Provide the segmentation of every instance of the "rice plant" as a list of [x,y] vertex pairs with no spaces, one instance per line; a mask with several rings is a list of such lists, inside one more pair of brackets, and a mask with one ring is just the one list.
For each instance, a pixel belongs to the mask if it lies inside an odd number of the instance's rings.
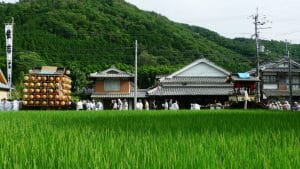
[[144,168],[148,169],[167,168],[218,168],[300,168],[300,112],[287,112],[259,110],[238,110],[206,111],[102,111],[98,112],[86,111],[79,112],[75,111],[32,111],[10,112],[0,112],[0,168],[73,168]]

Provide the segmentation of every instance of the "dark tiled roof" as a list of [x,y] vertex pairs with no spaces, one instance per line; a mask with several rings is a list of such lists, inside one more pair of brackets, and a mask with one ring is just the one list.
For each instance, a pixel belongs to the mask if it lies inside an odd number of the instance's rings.
[[[270,68],[263,70],[263,72],[289,72],[289,69],[287,68]],[[291,72],[300,72],[300,69],[291,69]]]
[[[260,65],[260,69],[264,72],[288,72],[288,67],[284,68],[277,67],[281,64],[288,64],[289,60],[287,57],[283,57],[285,58],[282,58],[276,61],[265,63]],[[293,67],[297,67],[292,69],[292,72],[300,72],[299,70],[300,66],[300,64],[293,60],[291,60],[291,63]],[[254,68],[250,70],[249,73],[254,74],[256,72],[256,68]]]
[[[116,93],[109,92],[105,93],[92,93],[91,97],[94,98],[134,98],[134,92],[126,93]],[[140,98],[145,98],[146,96],[146,91],[142,90],[137,92],[137,97]]]
[[196,96],[199,95],[203,95],[207,96],[212,95],[228,95],[233,92],[231,87],[161,87],[159,86],[155,88],[149,91],[148,90],[148,95],[151,96],[176,96],[183,95],[181,96],[192,95]]
[[171,78],[166,78],[161,81],[161,83],[194,83],[203,84],[220,83],[225,83],[226,79],[226,77],[175,77]]

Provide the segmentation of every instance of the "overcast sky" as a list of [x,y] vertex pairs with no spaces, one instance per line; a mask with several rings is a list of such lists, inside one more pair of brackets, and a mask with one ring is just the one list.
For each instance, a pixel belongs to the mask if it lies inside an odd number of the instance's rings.
[[250,16],[256,13],[256,8],[259,7],[259,12],[262,16],[265,15],[272,23],[267,24],[266,27],[272,27],[271,29],[261,30],[261,38],[266,39],[287,40],[293,43],[300,43],[300,0],[125,0],[131,3],[142,9],[150,11],[154,11],[165,16],[174,21],[204,27],[217,32],[222,35],[228,37],[245,37],[250,38],[254,31],[254,26],[249,16]]
[[[174,21],[203,27],[215,31],[224,36],[232,38],[237,37],[245,37],[250,38],[254,31],[254,27],[249,16],[255,14],[257,6],[259,9],[259,13],[266,16],[268,20],[273,21],[265,27],[272,27],[271,29],[261,30],[261,38],[266,39],[287,40],[293,43],[300,43],[300,0],[125,0],[144,10],[154,11],[165,16]],[[7,2],[15,2],[18,0],[4,0]]]

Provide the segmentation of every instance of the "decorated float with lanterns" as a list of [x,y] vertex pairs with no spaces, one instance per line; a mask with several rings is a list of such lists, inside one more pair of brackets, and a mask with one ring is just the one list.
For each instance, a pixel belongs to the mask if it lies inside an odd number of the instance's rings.
[[56,67],[50,66],[43,66],[41,67],[37,67],[31,70],[30,70],[28,74],[24,76],[23,107],[29,109],[40,109],[44,108],[55,109],[60,109],[69,107],[71,100],[71,85],[72,79],[68,76],[71,72],[63,68]]

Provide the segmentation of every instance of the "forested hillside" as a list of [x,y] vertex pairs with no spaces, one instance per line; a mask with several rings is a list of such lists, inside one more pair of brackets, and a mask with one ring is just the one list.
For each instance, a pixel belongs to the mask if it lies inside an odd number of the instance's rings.
[[[16,4],[0,4],[0,21],[3,26],[0,33],[4,36],[0,41],[0,67],[5,71],[5,52],[4,23],[12,21],[10,17],[14,17],[15,24],[14,35],[14,81],[17,85],[21,80],[22,75],[28,71],[31,67],[45,65],[64,66],[71,70],[75,90],[90,83],[86,75],[93,72],[99,71],[114,65],[123,70],[132,71],[134,62],[134,40],[138,40],[139,46],[139,87],[148,87],[154,84],[154,76],[158,74],[167,74],[201,57],[205,57],[215,62],[219,65],[233,72],[249,70],[254,64],[255,42],[248,39],[229,39],[203,28],[172,22],[165,17],[155,13],[143,11],[121,0],[22,0]],[[284,52],[284,43],[275,41],[263,41],[266,47],[272,53],[262,54],[264,59],[271,59],[282,56]],[[291,46],[293,54],[300,56],[300,45]]]

